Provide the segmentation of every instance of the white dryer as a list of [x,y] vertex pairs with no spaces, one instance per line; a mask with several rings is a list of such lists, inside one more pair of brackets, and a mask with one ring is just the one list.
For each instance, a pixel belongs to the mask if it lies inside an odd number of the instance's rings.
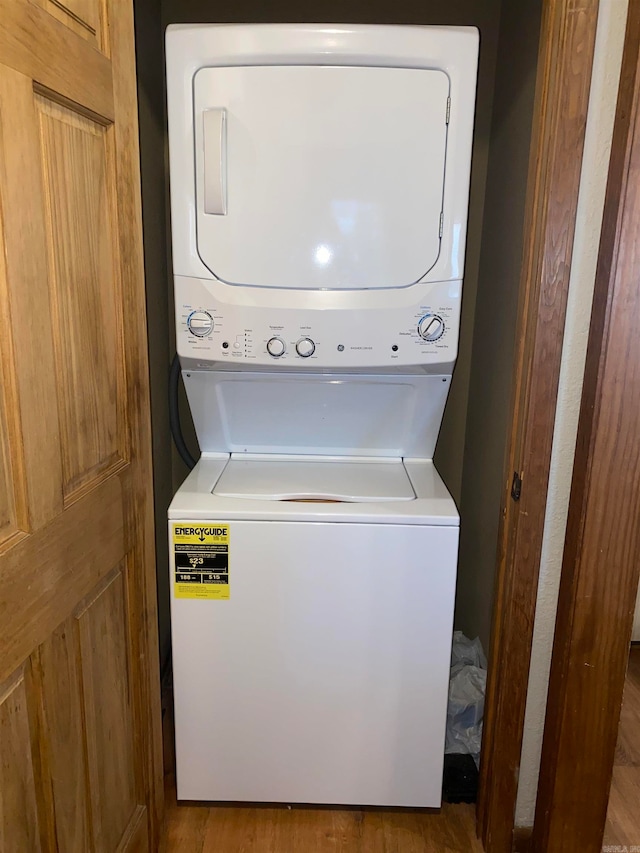
[[182,799],[436,807],[440,802],[459,522],[456,507],[431,462],[457,350],[479,34],[475,29],[314,25],[222,26],[170,26],[166,37],[177,346],[202,457],[169,507],[178,798]]

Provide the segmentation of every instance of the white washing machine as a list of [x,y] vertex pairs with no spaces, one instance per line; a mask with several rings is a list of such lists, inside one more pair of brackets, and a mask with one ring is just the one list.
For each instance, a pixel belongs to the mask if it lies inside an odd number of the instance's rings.
[[170,505],[169,522],[178,795],[179,799],[396,806],[438,806],[440,801],[459,524],[458,511],[431,462],[457,350],[479,34],[475,29],[314,25],[170,26],[166,37],[177,349],[202,456]]

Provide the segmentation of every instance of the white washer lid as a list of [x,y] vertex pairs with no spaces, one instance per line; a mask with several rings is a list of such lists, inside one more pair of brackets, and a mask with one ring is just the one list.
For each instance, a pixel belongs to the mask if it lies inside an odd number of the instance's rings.
[[222,497],[283,501],[292,500],[307,501],[312,500],[351,502],[410,501],[415,499],[415,493],[401,460],[385,461],[292,460],[232,457],[213,489],[213,494]]

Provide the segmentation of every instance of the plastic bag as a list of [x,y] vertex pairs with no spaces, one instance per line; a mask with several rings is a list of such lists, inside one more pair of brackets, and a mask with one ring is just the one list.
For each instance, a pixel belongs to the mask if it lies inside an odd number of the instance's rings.
[[456,631],[453,640],[447,718],[445,753],[459,753],[472,755],[477,766],[479,763],[486,684],[486,659],[479,638],[471,641],[462,632]]
[[477,636],[474,640],[470,640],[460,631],[455,631],[453,635],[451,663],[452,669],[458,664],[472,665],[477,667],[486,671],[487,667],[487,662],[480,639]]

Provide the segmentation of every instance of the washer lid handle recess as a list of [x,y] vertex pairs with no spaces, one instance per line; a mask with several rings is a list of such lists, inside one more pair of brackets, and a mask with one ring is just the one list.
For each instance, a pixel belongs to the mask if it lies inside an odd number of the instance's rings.
[[280,459],[249,459],[233,455],[213,490],[213,494],[221,497],[281,501],[331,501],[357,503],[410,501],[415,500],[415,492],[401,460],[392,461],[352,461],[318,460],[308,461]]

